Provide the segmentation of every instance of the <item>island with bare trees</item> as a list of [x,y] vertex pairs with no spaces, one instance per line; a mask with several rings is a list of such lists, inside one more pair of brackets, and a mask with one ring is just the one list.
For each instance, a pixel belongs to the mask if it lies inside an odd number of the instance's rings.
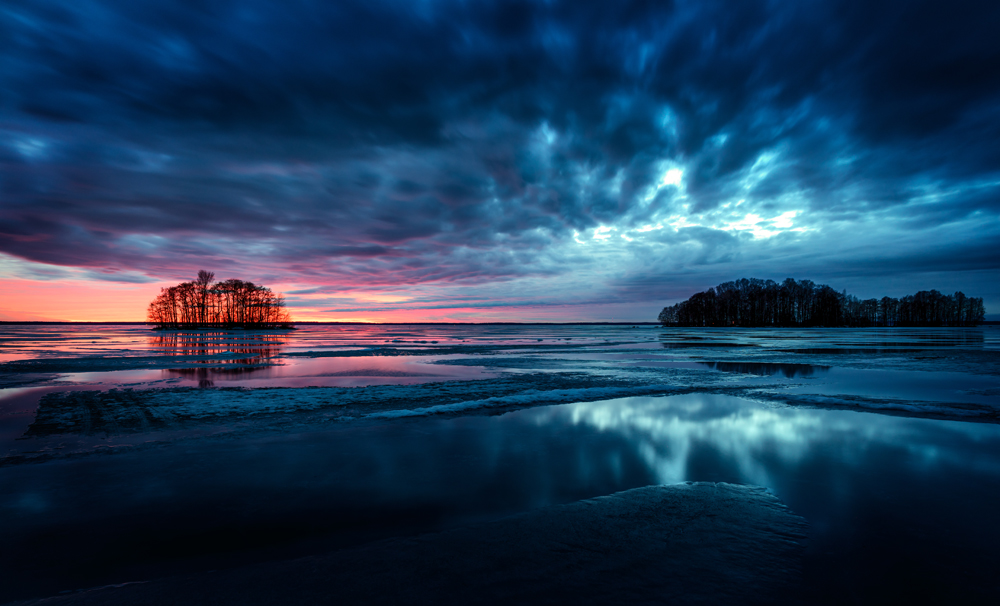
[[283,297],[266,287],[249,282],[236,279],[214,282],[214,272],[200,270],[196,280],[161,289],[161,293],[148,305],[147,322],[154,325],[154,329],[233,328],[254,329],[277,328],[292,329],[291,319],[286,309]]
[[899,298],[886,297],[861,300],[845,291],[838,292],[828,285],[818,285],[809,280],[796,281],[790,277],[779,284],[771,280],[742,278],[695,294],[685,301],[662,309],[658,319],[665,326],[814,327],[894,327],[975,326],[983,322],[985,311],[983,298],[967,297],[962,291],[947,296],[936,290],[922,291]]

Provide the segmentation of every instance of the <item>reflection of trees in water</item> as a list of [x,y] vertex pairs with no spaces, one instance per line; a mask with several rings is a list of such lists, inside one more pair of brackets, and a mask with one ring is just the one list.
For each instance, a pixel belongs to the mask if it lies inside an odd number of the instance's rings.
[[847,333],[843,337],[831,340],[830,344],[834,346],[842,346],[846,349],[853,348],[865,348],[862,354],[873,348],[886,348],[911,347],[951,347],[981,349],[984,343],[984,333],[982,329],[974,328],[935,328],[925,329],[914,329],[902,328],[886,332],[880,330],[868,331],[862,334],[854,335]]
[[878,355],[886,354],[915,353],[944,348],[982,350],[985,344],[984,331],[977,328],[953,329],[936,328],[918,329],[898,328],[890,332],[872,331],[866,331],[867,334],[852,335],[845,333],[842,338],[834,338],[822,345],[807,347],[779,348],[775,351],[803,354]]
[[279,353],[281,348],[287,341],[286,335],[271,334],[237,333],[224,331],[216,332],[200,332],[159,334],[149,337],[149,345],[164,355],[211,356],[230,354],[246,354],[255,357]]
[[193,379],[197,379],[201,387],[210,387],[214,384],[210,375],[236,376],[260,370],[262,361],[280,354],[282,347],[287,341],[286,335],[225,332],[200,332],[159,334],[149,338],[150,347],[165,356],[183,356],[192,358],[189,363],[200,366],[180,369],[168,369],[167,373]]
[[964,347],[970,347],[978,349],[982,348],[984,341],[984,334],[982,330],[936,330],[925,332],[917,332],[913,335],[918,341],[918,345],[925,346]]
[[730,362],[699,362],[699,363],[719,371],[724,372],[762,376],[772,376],[780,373],[787,378],[808,377],[813,375],[817,372],[827,372],[829,367],[804,364],[778,363]]
[[[214,386],[214,381],[212,377],[215,375],[222,375],[228,377],[237,377],[267,368],[266,366],[243,366],[239,367],[206,367],[175,369],[168,369],[164,372],[174,376],[179,376],[193,380],[197,380],[200,387],[210,387]],[[239,362],[252,363],[246,359]]]

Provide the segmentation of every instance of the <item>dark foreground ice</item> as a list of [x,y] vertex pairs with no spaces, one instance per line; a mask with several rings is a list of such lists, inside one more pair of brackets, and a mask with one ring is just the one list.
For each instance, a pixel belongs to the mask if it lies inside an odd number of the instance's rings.
[[33,603],[60,605],[186,605],[359,604],[434,604],[485,603],[612,604],[706,603],[751,604],[789,601],[800,597],[800,570],[807,523],[762,488],[718,483],[688,483],[670,486],[648,486],[564,505],[552,506],[494,521],[410,538],[389,539],[317,556],[207,573],[95,589]]

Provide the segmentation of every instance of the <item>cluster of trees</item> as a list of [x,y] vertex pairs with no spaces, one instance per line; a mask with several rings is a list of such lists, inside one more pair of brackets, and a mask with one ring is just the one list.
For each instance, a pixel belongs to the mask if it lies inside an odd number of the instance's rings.
[[658,320],[665,325],[692,326],[829,326],[871,327],[876,326],[973,326],[983,322],[985,310],[982,298],[968,297],[960,291],[947,296],[935,290],[923,291],[897,299],[889,297],[863,300],[825,285],[818,285],[808,280],[797,281],[790,278],[779,284],[771,280],[743,279],[724,283],[694,295],[685,301],[663,309]]
[[197,280],[162,289],[160,294],[148,305],[147,320],[158,328],[236,327],[251,328],[291,328],[291,321],[282,296],[274,293],[268,288],[236,279],[214,282],[214,273],[200,270]]

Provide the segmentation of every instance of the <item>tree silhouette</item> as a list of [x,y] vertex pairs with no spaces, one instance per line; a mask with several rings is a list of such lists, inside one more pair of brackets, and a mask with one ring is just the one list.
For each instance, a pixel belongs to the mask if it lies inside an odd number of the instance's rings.
[[213,282],[215,273],[200,270],[196,280],[161,289],[161,293],[148,305],[147,320],[158,328],[236,327],[251,328],[291,328],[291,319],[285,308],[283,296],[274,294],[269,288],[235,279]]
[[779,285],[775,281],[745,278],[732,282],[727,282],[691,296],[688,300],[662,309],[658,318],[663,325],[694,326],[848,326],[855,327],[878,326],[973,326],[982,322],[985,314],[983,299],[968,297],[961,292],[946,296],[935,290],[918,292],[899,299],[888,297],[861,300],[845,291],[839,293],[827,285],[817,285],[810,280],[797,281],[789,277]]

